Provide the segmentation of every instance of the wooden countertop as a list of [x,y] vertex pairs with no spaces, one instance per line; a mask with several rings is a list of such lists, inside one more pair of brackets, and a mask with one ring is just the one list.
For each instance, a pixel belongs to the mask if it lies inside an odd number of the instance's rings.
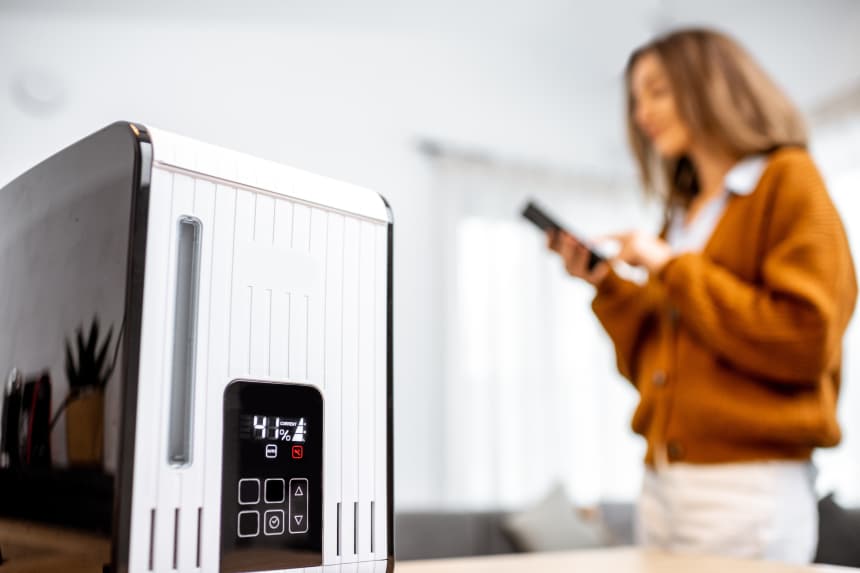
[[860,571],[859,569],[817,565],[795,566],[772,562],[739,560],[716,557],[672,555],[633,548],[615,548],[608,549],[554,553],[520,554],[470,558],[398,562],[394,573],[561,573],[584,572],[637,573],[811,573]]
[[[860,571],[856,569],[817,565],[794,566],[771,562],[738,560],[705,556],[682,556],[638,549],[631,547],[556,553],[517,554],[469,558],[397,562],[395,569],[396,573],[570,573],[574,572],[643,573],[811,573]],[[109,560],[110,542],[106,538],[58,528],[0,519],[0,546],[7,561],[0,569],[4,573],[47,573],[53,571],[65,573],[90,573],[101,570],[101,565]]]
[[110,561],[110,540],[105,537],[84,533],[73,530],[8,519],[0,519],[0,544],[5,562],[0,567],[1,573],[48,573],[53,571],[65,573],[84,573],[101,572],[103,564]]

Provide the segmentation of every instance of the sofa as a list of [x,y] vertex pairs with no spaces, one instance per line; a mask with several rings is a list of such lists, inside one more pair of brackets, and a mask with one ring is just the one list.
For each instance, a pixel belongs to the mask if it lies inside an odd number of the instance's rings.
[[[395,517],[395,546],[397,559],[423,559],[488,555],[519,552],[521,550],[504,526],[511,513],[498,511],[413,511],[397,513]],[[829,495],[819,501],[819,543],[815,563],[860,567],[860,508],[848,509],[842,507]],[[602,526],[606,533],[603,546],[621,546],[634,544],[633,523],[635,510],[632,503],[608,502],[598,506]]]
[[[471,512],[416,511],[395,514],[395,546],[397,559],[424,559],[498,554],[520,552],[518,548],[502,524],[511,513],[498,511],[477,511]],[[601,503],[599,509],[603,523],[608,531],[608,545],[633,545],[633,504],[619,503]]]

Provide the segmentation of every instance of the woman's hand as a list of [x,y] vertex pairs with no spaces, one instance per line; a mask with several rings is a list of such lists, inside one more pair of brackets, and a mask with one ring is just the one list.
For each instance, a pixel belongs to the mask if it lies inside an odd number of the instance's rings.
[[567,233],[560,231],[547,231],[548,249],[555,251],[562,257],[567,272],[572,276],[580,278],[596,286],[606,277],[610,268],[609,264],[605,262],[598,263],[590,272],[588,268],[588,262],[590,258],[590,253],[586,246],[582,244]]
[[613,260],[620,260],[631,265],[645,268],[652,274],[659,273],[673,256],[672,250],[668,243],[662,239],[649,234],[637,231],[610,236],[609,238],[618,242],[620,247],[619,252]]

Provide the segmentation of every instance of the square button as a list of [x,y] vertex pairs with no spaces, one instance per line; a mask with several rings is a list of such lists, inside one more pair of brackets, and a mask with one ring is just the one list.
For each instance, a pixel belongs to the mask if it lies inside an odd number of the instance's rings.
[[284,521],[284,510],[267,510],[264,515],[264,534],[268,536],[275,535],[279,535],[283,534],[285,530]]
[[243,538],[259,536],[259,513],[256,511],[241,511],[238,515],[238,536]]
[[271,478],[265,480],[265,503],[283,503],[285,500],[285,480],[281,478]]
[[238,502],[242,505],[248,505],[260,503],[260,483],[259,479],[253,478],[240,479],[238,486]]

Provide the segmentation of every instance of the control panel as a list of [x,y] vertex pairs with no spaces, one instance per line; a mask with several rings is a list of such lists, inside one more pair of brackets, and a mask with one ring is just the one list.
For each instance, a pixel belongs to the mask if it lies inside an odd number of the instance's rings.
[[238,380],[230,383],[225,391],[224,405],[221,529],[221,572],[264,571],[322,565],[322,485],[323,401],[320,393],[315,387],[299,384]]

